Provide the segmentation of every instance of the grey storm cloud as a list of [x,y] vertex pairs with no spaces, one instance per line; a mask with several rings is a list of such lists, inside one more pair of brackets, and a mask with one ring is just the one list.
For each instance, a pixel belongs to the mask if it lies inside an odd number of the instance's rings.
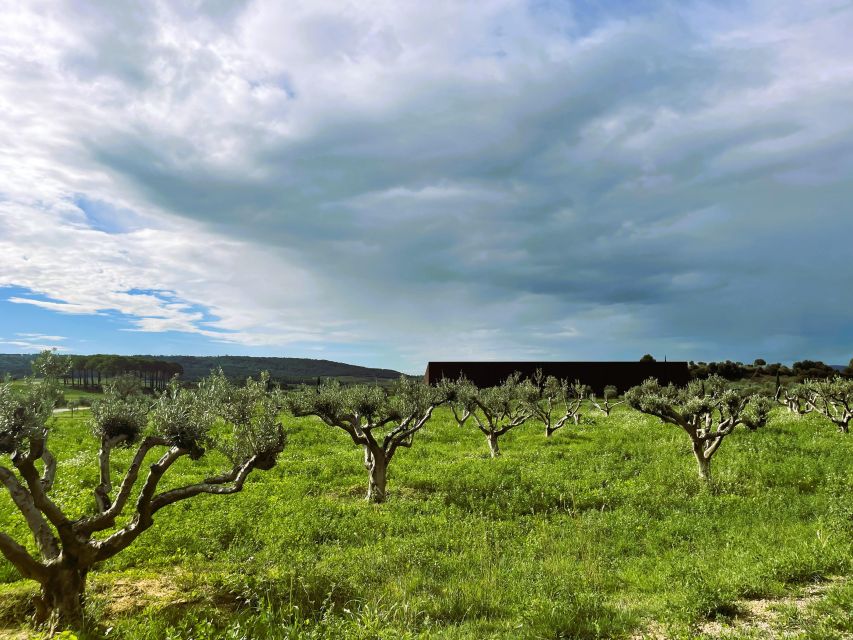
[[196,3],[192,9],[142,3],[123,11],[108,3],[48,10],[86,45],[59,41],[51,61],[71,86],[95,104],[72,137],[86,171],[105,173],[112,183],[95,197],[120,199],[123,206],[201,225],[208,231],[272,253],[279,252],[323,285],[324,313],[356,322],[360,339],[402,366],[468,351],[475,356],[632,357],[654,350],[689,359],[820,357],[846,363],[853,337],[853,309],[842,293],[851,287],[853,128],[853,47],[846,36],[853,27],[853,9],[838,2],[760,2],[724,7],[714,3],[644,4],[641,11],[606,2],[593,13],[582,3],[528,5],[507,0],[464,6],[440,2],[428,6],[350,3]]

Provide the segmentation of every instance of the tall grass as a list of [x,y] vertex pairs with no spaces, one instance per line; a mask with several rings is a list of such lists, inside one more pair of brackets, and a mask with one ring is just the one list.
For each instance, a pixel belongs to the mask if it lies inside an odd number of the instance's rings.
[[[818,417],[775,412],[768,426],[754,433],[743,430],[727,438],[714,461],[715,487],[709,491],[697,478],[687,439],[679,430],[621,406],[611,416],[564,429],[547,441],[537,423],[509,432],[502,440],[503,457],[493,460],[479,431],[459,428],[443,408],[409,450],[400,451],[389,471],[389,501],[382,506],[364,503],[367,475],[347,435],[314,419],[286,419],[289,442],[276,470],[250,478],[243,493],[227,497],[205,496],[167,508],[138,542],[94,572],[88,610],[99,621],[88,634],[93,638],[585,638],[630,637],[652,624],[670,635],[687,637],[702,621],[736,614],[737,599],[779,596],[803,583],[851,573],[853,566],[853,442]],[[97,447],[82,416],[58,415],[53,443],[59,462],[57,495],[63,506],[91,510]],[[0,626],[22,625],[30,587],[0,560]],[[845,630],[853,595],[842,587],[814,618],[831,622],[809,628],[816,638]],[[0,524],[25,539],[25,527],[7,496],[0,497]],[[213,460],[207,468],[180,464],[169,482],[180,485],[213,471]],[[135,580],[148,585],[128,606],[117,608]],[[121,473],[130,454],[120,453],[115,468]]]

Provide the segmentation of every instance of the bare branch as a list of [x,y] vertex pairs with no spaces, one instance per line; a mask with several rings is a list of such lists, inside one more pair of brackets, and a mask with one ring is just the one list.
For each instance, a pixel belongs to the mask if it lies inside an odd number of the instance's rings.
[[101,561],[111,557],[126,547],[144,531],[153,524],[151,503],[156,491],[157,486],[163,475],[174,462],[182,456],[188,455],[189,451],[176,447],[172,447],[155,463],[151,465],[148,475],[137,500],[136,507],[136,513],[132,521],[126,526],[112,535],[105,539],[94,543],[96,561]]
[[31,557],[24,547],[19,544],[6,534],[0,531],[0,553],[20,572],[23,577],[41,582],[45,580],[47,576],[46,568]]
[[[430,419],[435,407],[431,405],[416,423],[410,427],[402,430],[395,430],[383,443],[383,447],[386,451],[388,461],[392,458],[397,448],[401,446],[408,448],[411,446],[414,434],[424,427]],[[403,425],[410,424],[414,417],[409,417],[401,423]]]
[[461,418],[457,411],[456,407],[451,403],[451,409],[455,419],[457,423],[460,427],[464,425],[466,421],[471,417],[471,413],[468,409],[464,409]]
[[[255,466],[257,455],[252,458],[242,465],[234,468],[229,472],[216,477],[206,479],[204,482],[167,491],[154,497],[151,502],[150,513],[152,515],[164,507],[174,503],[203,493],[224,495],[238,492],[242,489],[248,475]],[[226,484],[233,481],[233,484]]]
[[42,479],[37,470],[33,461],[42,457],[45,449],[43,439],[34,439],[31,444],[29,453],[25,456],[17,452],[12,456],[12,462],[24,479],[31,494],[35,505],[57,529],[60,536],[65,543],[63,531],[70,526],[70,522],[55,503],[48,498],[43,489]]
[[168,446],[168,442],[163,438],[151,436],[146,438],[141,442],[120,486],[116,499],[107,510],[96,516],[84,519],[74,524],[75,532],[79,535],[88,535],[95,531],[100,531],[114,526],[115,520],[120,514],[124,508],[135,484],[142,464],[148,452],[156,446]]
[[98,512],[102,513],[109,509],[111,505],[110,492],[112,491],[110,461],[111,452],[114,447],[127,439],[127,434],[121,434],[111,438],[103,436],[98,458],[99,460],[100,484],[93,489]]
[[715,433],[715,438],[710,443],[705,445],[704,450],[704,455],[707,460],[711,460],[710,459],[718,449],[723,440],[725,434],[721,435]]
[[47,522],[37,508],[30,492],[21,484],[10,470],[4,467],[0,467],[0,480],[6,487],[12,500],[24,517],[33,535],[37,546],[43,558],[48,559],[56,558],[59,554],[58,542]]
[[45,445],[42,454],[42,459],[44,463],[44,470],[41,479],[42,488],[45,493],[49,492],[52,489],[55,478],[57,463],[55,458]]

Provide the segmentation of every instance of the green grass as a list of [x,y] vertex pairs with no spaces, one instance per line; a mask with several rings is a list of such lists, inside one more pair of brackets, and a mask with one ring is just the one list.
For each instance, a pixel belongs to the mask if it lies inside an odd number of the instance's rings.
[[[400,450],[389,470],[389,501],[383,505],[365,504],[366,477],[359,452],[344,433],[312,419],[284,419],[290,439],[276,469],[254,474],[240,495],[202,497],[168,507],[135,545],[97,569],[91,576],[90,614],[102,621],[90,638],[443,638],[627,638],[653,627],[672,637],[694,637],[704,621],[735,615],[739,598],[778,598],[827,577],[853,574],[853,440],[816,416],[799,417],[777,410],[766,428],[754,433],[741,429],[727,439],[713,460],[716,486],[712,492],[700,486],[686,436],[677,429],[620,406],[609,418],[596,417],[594,424],[565,428],[546,441],[539,424],[531,423],[501,438],[502,457],[491,461],[484,438],[473,429],[460,429],[443,408],[409,450]],[[56,419],[53,448],[60,462],[55,498],[70,510],[91,510],[97,446],[82,416],[60,415]],[[843,579],[795,622],[801,638],[840,638],[851,631],[852,586]],[[21,582],[9,564],[0,565],[0,627],[22,625],[33,583]],[[215,466],[215,458],[204,464],[180,462],[170,480],[173,486],[201,477]],[[1,528],[25,539],[25,526],[5,494],[0,497]],[[122,471],[131,453],[121,451],[115,471]],[[148,586],[137,594],[129,586],[136,581]]]
[[89,391],[62,386],[61,389],[66,402],[74,400],[77,401],[86,401],[90,402],[102,397],[103,393]]
[[[60,385],[60,389],[62,392],[65,403],[72,401],[82,401],[86,404],[88,404],[104,395],[102,393],[79,389],[68,386]],[[17,386],[22,386],[25,382],[21,380],[12,381],[12,385]],[[59,405],[64,405],[61,401]]]

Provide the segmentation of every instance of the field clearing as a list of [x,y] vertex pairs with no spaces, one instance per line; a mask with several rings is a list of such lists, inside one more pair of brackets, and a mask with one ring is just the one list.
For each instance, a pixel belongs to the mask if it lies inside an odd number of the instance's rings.
[[[60,385],[59,389],[62,392],[65,403],[72,401],[80,402],[84,400],[87,404],[103,397],[103,393],[99,392],[76,388],[69,386]],[[21,387],[25,384],[23,380],[14,380],[10,383],[15,387]]]
[[[89,608],[103,622],[92,638],[441,638],[750,637],[847,638],[853,631],[853,440],[822,418],[775,411],[768,426],[753,434],[741,428],[727,438],[714,460],[715,491],[703,488],[684,432],[621,406],[611,416],[563,429],[547,441],[539,424],[532,422],[501,437],[502,457],[491,461],[484,437],[473,428],[459,429],[448,409],[441,408],[410,450],[402,450],[389,467],[389,502],[377,506],[363,501],[367,480],[360,452],[345,433],[310,418],[284,418],[289,443],[273,471],[253,473],[242,493],[227,497],[203,496],[166,508],[138,542],[91,574]],[[81,513],[93,510],[97,446],[82,415],[57,414],[52,447],[59,461],[55,499]],[[20,580],[8,562],[0,561],[0,624],[8,635],[25,633],[26,602],[36,584]],[[214,459],[198,465],[182,460],[167,479],[171,487],[198,480],[216,469]],[[0,520],[23,541],[30,536],[5,492],[0,499]],[[750,626],[750,601],[780,612]],[[115,454],[115,473],[124,472],[130,452]]]

